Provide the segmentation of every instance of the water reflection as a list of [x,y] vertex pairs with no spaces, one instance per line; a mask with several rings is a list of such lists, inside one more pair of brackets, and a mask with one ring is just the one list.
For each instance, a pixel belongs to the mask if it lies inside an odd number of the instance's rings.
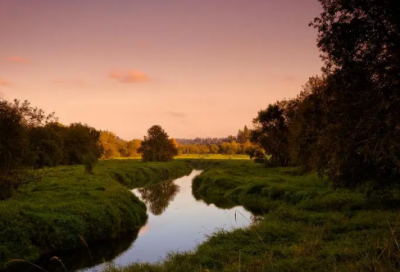
[[161,215],[166,209],[169,205],[171,201],[173,201],[178,192],[180,187],[174,183],[174,181],[167,182],[142,188],[136,190],[136,192],[140,193],[140,198],[154,215]]
[[220,195],[208,194],[207,191],[199,191],[200,183],[199,181],[194,181],[192,188],[192,194],[195,199],[208,205],[214,205],[220,209],[229,210],[234,208],[238,206],[243,206],[246,210],[250,212],[254,215],[261,216],[269,212],[267,210],[262,208],[262,205],[260,205],[256,202],[248,201],[248,203],[243,203],[239,200],[238,196],[228,197],[223,196],[225,195]]

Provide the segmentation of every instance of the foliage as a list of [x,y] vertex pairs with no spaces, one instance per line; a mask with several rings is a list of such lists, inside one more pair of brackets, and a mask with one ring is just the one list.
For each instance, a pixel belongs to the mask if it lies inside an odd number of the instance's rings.
[[323,76],[310,78],[300,95],[294,99],[280,101],[259,112],[258,116],[254,119],[255,128],[252,132],[252,142],[265,150],[271,157],[267,164],[274,166],[300,165],[306,171],[316,170],[321,176],[327,176],[335,187],[356,187],[368,184],[371,190],[384,192],[400,180],[400,82],[398,76],[400,72],[400,21],[396,19],[400,9],[400,4],[396,1],[320,0],[324,11],[310,24],[318,30],[318,47],[321,51],[325,64]]
[[29,171],[25,168],[31,164],[31,156],[40,156],[31,150],[29,141],[30,131],[42,126],[53,119],[53,115],[46,116],[43,111],[36,108],[31,107],[28,101],[21,103],[17,100],[12,103],[0,99],[0,200],[11,197],[15,191],[22,185],[24,185],[34,180],[33,176],[29,174]]
[[[269,105],[267,109],[259,112],[257,117],[253,121],[255,129],[251,131],[251,141],[263,148],[268,155],[271,155],[271,159],[266,161],[271,166],[287,166],[291,164],[289,153],[289,145],[288,141],[289,133],[287,112],[282,104],[277,103],[273,105]],[[256,154],[260,156],[260,153]]]
[[173,141],[169,139],[168,134],[160,127],[162,126],[155,125],[148,130],[148,136],[145,136],[143,142],[142,140],[141,146],[137,151],[142,154],[142,161],[152,161],[165,162],[173,160],[173,157],[178,154],[178,150]]
[[126,141],[121,139],[113,133],[108,131],[100,131],[100,136],[99,141],[101,146],[103,150],[101,157],[102,159],[123,158],[123,157],[130,158],[139,156],[138,149],[140,148],[141,142],[140,140],[136,140]]
[[62,161],[63,157],[63,147],[64,143],[63,140],[59,134],[57,134],[51,126],[46,126],[42,127],[36,127],[29,129],[28,134],[28,139],[31,157],[27,160],[30,160],[32,165],[38,168],[42,168],[46,166],[50,166],[50,167],[59,165]]
[[246,125],[245,125],[243,130],[240,130],[238,131],[236,139],[237,139],[237,142],[241,143],[245,143],[250,140],[251,134],[250,130],[248,129]]
[[328,125],[326,127],[320,141],[328,145],[329,153],[317,166],[323,174],[327,174],[335,186],[343,186],[354,187],[369,181],[373,180],[377,188],[384,188],[399,180],[400,176],[400,84],[398,76],[400,72],[400,57],[398,49],[400,45],[400,23],[398,16],[400,9],[400,2],[394,1],[319,0],[323,7],[323,13],[315,19],[312,25],[319,31],[318,46],[326,63],[325,72],[327,76],[326,89],[322,94],[322,98],[328,106],[324,108]]

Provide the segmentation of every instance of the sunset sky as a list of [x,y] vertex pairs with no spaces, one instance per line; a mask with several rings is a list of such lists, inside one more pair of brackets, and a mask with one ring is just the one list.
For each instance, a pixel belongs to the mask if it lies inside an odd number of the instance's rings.
[[316,45],[316,31],[307,24],[322,11],[317,0],[0,0],[0,92],[8,100],[16,98],[29,101],[47,112],[55,112],[61,123],[82,122],[98,128],[112,131],[124,139],[142,138],[150,126],[158,123],[172,136],[178,138],[209,137],[221,137],[234,134],[246,124],[250,125],[259,110],[280,99],[294,97],[310,76],[319,74],[322,65]]

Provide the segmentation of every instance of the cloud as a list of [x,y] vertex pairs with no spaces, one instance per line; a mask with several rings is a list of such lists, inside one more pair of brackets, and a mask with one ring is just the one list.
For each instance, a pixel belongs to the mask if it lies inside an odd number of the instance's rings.
[[17,56],[10,56],[5,58],[7,59],[6,60],[10,62],[19,63],[28,63],[29,61],[29,60],[23,57]]
[[86,86],[85,82],[83,80],[77,79],[58,79],[53,81],[54,84],[68,86],[81,87]]
[[0,86],[9,86],[14,85],[12,83],[4,80],[0,79]]
[[128,70],[126,71],[112,71],[109,73],[109,77],[118,81],[122,83],[140,83],[149,82],[150,80],[148,76],[144,73],[140,71],[134,70]]
[[167,113],[167,114],[173,117],[180,118],[185,118],[186,116],[186,114],[184,113],[170,111],[165,113]]

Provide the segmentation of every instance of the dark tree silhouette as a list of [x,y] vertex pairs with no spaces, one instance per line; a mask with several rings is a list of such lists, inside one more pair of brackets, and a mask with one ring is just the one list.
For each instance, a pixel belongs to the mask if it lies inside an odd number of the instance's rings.
[[328,124],[321,133],[319,141],[327,145],[329,152],[324,159],[319,160],[318,167],[321,173],[329,176],[334,185],[339,186],[353,187],[372,180],[377,188],[385,188],[400,178],[400,25],[399,15],[400,11],[400,2],[396,0],[372,0],[368,1],[350,0],[320,0],[324,12],[311,23],[319,32],[318,41],[318,46],[322,53],[322,57],[326,64],[324,71],[327,81],[327,86],[321,97],[326,105],[324,115]]
[[142,154],[142,161],[152,161],[165,162],[173,160],[173,157],[178,154],[178,150],[173,141],[169,139],[168,134],[160,127],[162,126],[155,125],[148,130],[148,136],[145,136],[143,142],[142,140],[141,146],[137,151]]

